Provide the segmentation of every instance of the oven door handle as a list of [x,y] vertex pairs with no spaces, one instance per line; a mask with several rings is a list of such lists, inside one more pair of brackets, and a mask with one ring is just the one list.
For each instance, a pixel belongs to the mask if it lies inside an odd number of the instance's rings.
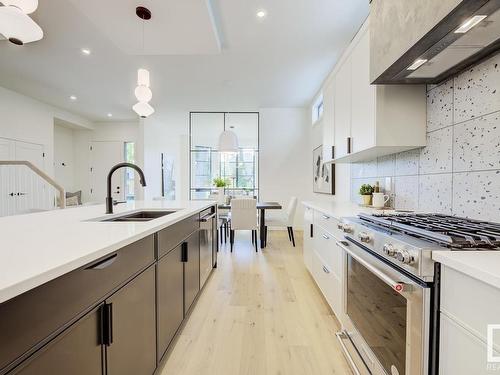
[[376,276],[388,285],[394,290],[399,293],[406,291],[410,289],[409,285],[399,281],[396,281],[381,271],[376,268],[356,254],[349,249],[341,242],[337,242],[337,245],[344,249],[347,253]]

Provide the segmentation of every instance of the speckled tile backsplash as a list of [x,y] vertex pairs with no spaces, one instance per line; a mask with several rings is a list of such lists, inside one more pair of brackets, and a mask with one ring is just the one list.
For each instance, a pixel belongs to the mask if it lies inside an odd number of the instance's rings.
[[427,147],[387,156],[363,163],[351,164],[351,201],[359,202],[358,188],[362,184],[380,182],[384,187],[386,177],[390,177],[390,187],[394,197],[394,206],[399,209],[415,209],[463,216],[500,222],[500,54],[497,55],[436,87],[429,85],[427,95]]

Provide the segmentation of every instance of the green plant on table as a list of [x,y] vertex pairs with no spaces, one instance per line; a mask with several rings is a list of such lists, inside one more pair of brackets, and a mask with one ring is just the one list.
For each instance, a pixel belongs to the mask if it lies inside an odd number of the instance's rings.
[[213,179],[213,182],[216,187],[224,187],[228,186],[228,182],[227,180],[220,177],[217,177]]
[[362,184],[359,190],[359,194],[362,195],[372,195],[373,191],[374,193],[374,189],[371,185],[367,184]]

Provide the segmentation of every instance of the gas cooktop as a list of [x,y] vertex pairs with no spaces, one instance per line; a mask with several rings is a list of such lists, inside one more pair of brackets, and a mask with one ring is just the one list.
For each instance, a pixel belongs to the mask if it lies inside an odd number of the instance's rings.
[[359,218],[364,221],[406,234],[433,242],[451,249],[464,250],[500,250],[500,224],[484,221],[439,214],[399,213],[401,214],[360,214]]

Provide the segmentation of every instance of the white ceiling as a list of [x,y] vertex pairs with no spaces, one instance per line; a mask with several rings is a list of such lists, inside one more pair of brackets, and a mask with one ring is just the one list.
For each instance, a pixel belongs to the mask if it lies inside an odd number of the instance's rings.
[[[135,103],[136,68],[144,67],[150,70],[153,95],[152,103],[158,116],[172,108],[195,110],[253,110],[263,107],[290,107],[307,105],[334,63],[368,14],[368,0],[145,0],[139,3],[131,0],[39,0],[39,8],[32,16],[43,29],[46,36],[41,41],[20,47],[0,40],[0,85],[85,116],[92,120],[107,121],[106,113],[113,113],[113,120],[127,120],[136,118],[131,106]],[[142,53],[142,22],[135,15],[136,5],[147,5],[154,15],[145,25],[146,44]],[[268,17],[259,21],[255,16],[257,9],[265,9]],[[92,51],[91,56],[85,56],[79,51],[84,46]],[[69,95],[77,95],[78,101],[69,101]]]

